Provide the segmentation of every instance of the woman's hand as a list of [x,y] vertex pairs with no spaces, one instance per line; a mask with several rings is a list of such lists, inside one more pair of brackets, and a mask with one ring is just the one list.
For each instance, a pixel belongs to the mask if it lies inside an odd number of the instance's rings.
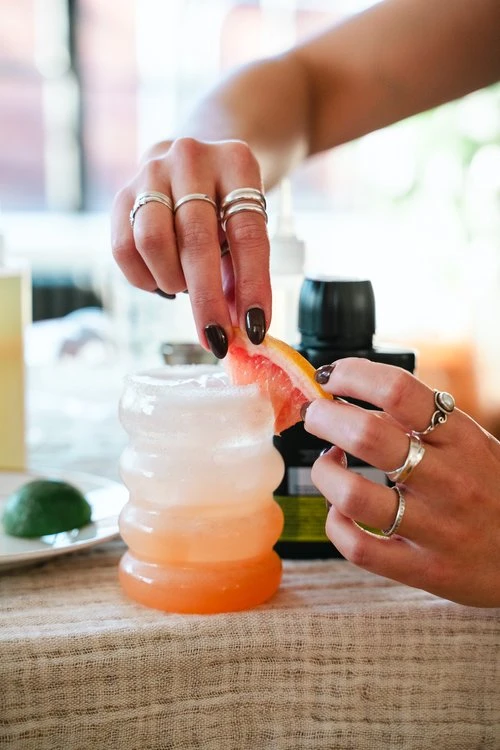
[[317,378],[329,393],[370,403],[382,411],[367,410],[340,400],[312,402],[306,410],[305,429],[337,446],[318,458],[312,469],[313,482],[331,504],[326,525],[326,532],[339,551],[350,561],[373,572],[462,604],[483,607],[500,606],[500,443],[464,413],[456,408],[445,422],[421,438],[425,453],[399,489],[405,501],[403,516],[396,535],[388,537],[373,536],[356,525],[355,521],[372,528],[388,530],[394,522],[398,508],[398,495],[392,488],[372,482],[342,465],[338,458],[339,448],[386,472],[391,472],[405,464],[409,449],[409,432],[424,432],[436,410],[433,391],[408,372],[395,367],[355,358],[338,360],[332,368],[319,368]]
[[[200,342],[220,359],[226,355],[234,324],[246,331],[253,343],[261,343],[271,319],[271,294],[269,272],[269,244],[264,212],[247,208],[233,214],[227,221],[226,232],[221,226],[219,208],[225,196],[235,189],[246,188],[262,191],[262,182],[258,162],[246,144],[240,141],[203,142],[192,138],[181,138],[156,145],[147,156],[135,177],[116,195],[112,215],[112,247],[115,260],[129,282],[140,289],[168,296],[188,290]],[[155,191],[170,197],[173,207],[183,196],[193,196],[175,211],[154,199],[136,210],[131,226],[130,214],[138,194]],[[209,201],[194,197],[193,193],[208,196],[216,203],[216,207]],[[221,246],[229,250],[221,259]]]

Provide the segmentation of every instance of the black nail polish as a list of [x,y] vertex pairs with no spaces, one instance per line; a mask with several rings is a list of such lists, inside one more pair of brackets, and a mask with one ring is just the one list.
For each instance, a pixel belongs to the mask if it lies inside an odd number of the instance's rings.
[[253,307],[247,311],[245,320],[246,326],[246,330],[248,337],[253,344],[257,345],[261,344],[265,336],[266,330],[266,324],[264,312],[261,308]]
[[307,410],[311,403],[309,400],[308,402],[304,402],[300,408],[300,415],[302,420],[304,421],[305,419]]
[[226,356],[228,349],[228,340],[225,331],[221,326],[214,324],[205,327],[204,331],[210,348],[212,352],[218,359],[222,359]]
[[321,457],[327,453],[333,446],[327,446],[321,451],[318,457]]
[[161,289],[157,288],[158,289],[153,290],[155,294],[163,298],[172,300],[176,298],[176,294],[171,294],[163,292]]
[[327,383],[336,364],[335,362],[330,364],[324,365],[317,369],[315,375],[315,379],[318,383],[323,385]]

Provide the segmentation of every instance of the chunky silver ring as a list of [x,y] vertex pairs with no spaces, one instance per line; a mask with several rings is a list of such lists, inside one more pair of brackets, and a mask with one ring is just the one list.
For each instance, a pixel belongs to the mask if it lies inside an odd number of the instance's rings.
[[411,474],[422,459],[425,452],[425,448],[420,438],[415,434],[409,434],[409,450],[403,465],[393,471],[385,472],[387,477],[390,481],[403,483]]
[[392,489],[397,493],[398,497],[398,505],[396,515],[393,522],[390,527],[386,529],[382,529],[381,532],[385,538],[388,538],[395,534],[402,522],[405,510],[406,505],[404,496],[402,492],[399,487],[396,485],[390,489]]
[[268,219],[267,212],[262,206],[255,203],[239,202],[226,209],[221,216],[221,225],[224,232],[226,231],[227,221],[236,214],[242,212],[253,212],[257,213],[263,217],[266,223]]
[[228,193],[223,199],[221,203],[221,213],[231,204],[237,201],[255,201],[261,205],[266,210],[266,200],[264,195],[260,190],[249,187],[244,187],[242,188],[238,188]]
[[209,195],[200,193],[191,193],[193,194],[188,194],[182,197],[176,201],[173,210],[175,214],[179,208],[186,203],[190,201],[203,201],[208,203],[214,207],[217,211],[217,205],[215,201]]
[[412,430],[412,433],[416,436],[421,437],[426,435],[433,431],[439,424],[445,424],[448,418],[448,415],[452,413],[455,407],[455,399],[450,393],[434,389],[434,400],[436,409],[432,415],[429,425],[425,430],[421,431]]
[[133,228],[137,211],[143,206],[150,202],[157,202],[165,206],[172,212],[174,208],[171,198],[163,193],[156,191],[147,191],[137,195],[129,215],[130,225]]

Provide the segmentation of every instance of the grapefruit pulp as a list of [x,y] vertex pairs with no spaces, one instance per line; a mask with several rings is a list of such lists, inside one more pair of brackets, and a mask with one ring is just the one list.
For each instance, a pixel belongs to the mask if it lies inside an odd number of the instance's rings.
[[304,403],[320,398],[331,398],[314,379],[315,369],[301,354],[284,342],[269,335],[265,336],[264,341],[259,345],[254,345],[240,329],[234,328],[234,337],[224,361],[226,369],[231,380],[235,385],[245,385],[257,383],[262,393],[271,400],[275,416],[275,434],[279,434],[301,420],[300,409]]

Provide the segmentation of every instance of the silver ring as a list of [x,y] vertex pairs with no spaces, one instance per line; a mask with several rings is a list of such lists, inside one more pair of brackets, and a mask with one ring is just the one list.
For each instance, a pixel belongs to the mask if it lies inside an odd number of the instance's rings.
[[226,231],[227,221],[236,214],[242,212],[253,212],[257,213],[263,217],[266,223],[268,219],[266,210],[262,206],[255,203],[238,202],[226,209],[221,216],[221,225],[224,232]]
[[260,190],[249,187],[238,188],[228,193],[223,199],[221,205],[221,212],[224,212],[226,208],[228,208],[231,203],[238,201],[255,201],[262,205],[262,208],[266,209],[266,200],[264,195]]
[[390,488],[395,491],[398,497],[398,505],[395,518],[391,526],[386,529],[379,530],[373,529],[353,520],[355,526],[368,535],[383,541],[387,540],[396,533],[400,526],[404,515],[406,504],[404,496],[402,492],[397,485]]
[[434,400],[436,409],[432,415],[429,425],[425,430],[421,431],[412,430],[412,433],[416,436],[421,437],[426,435],[433,431],[439,424],[445,424],[448,418],[448,415],[452,413],[455,407],[455,399],[450,393],[434,389]]
[[390,489],[392,489],[397,493],[398,497],[398,506],[395,518],[391,526],[386,529],[382,529],[381,531],[385,538],[388,538],[395,534],[402,522],[405,510],[406,505],[404,496],[402,492],[399,487],[396,485]]
[[403,483],[410,475],[423,458],[426,449],[417,434],[409,434],[409,450],[403,465],[393,471],[385,472],[386,476],[390,481]]
[[209,195],[200,193],[191,193],[193,194],[188,194],[182,197],[176,201],[173,210],[175,214],[179,208],[186,203],[190,201],[203,201],[207,202],[217,209],[217,205],[215,201]]
[[163,193],[156,191],[146,191],[137,195],[129,215],[130,225],[133,228],[137,211],[143,206],[150,202],[157,202],[165,206],[171,211],[173,211],[173,204],[171,198]]

